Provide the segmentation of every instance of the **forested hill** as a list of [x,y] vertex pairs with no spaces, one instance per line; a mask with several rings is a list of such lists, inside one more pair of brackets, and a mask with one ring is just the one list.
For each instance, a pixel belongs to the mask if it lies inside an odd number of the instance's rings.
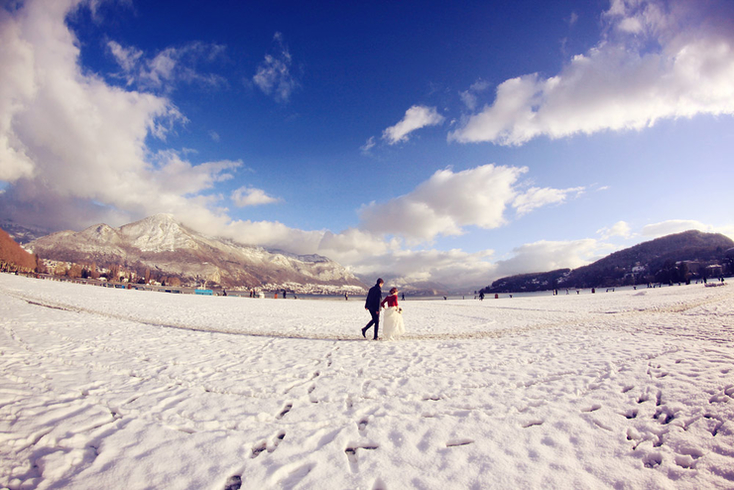
[[682,233],[670,235],[646,242],[614,253],[589,265],[572,270],[564,269],[549,272],[525,274],[501,278],[482,290],[486,293],[534,291],[553,289],[600,287],[611,287],[636,284],[682,282],[693,279],[734,274],[734,241],[723,235],[690,230]]

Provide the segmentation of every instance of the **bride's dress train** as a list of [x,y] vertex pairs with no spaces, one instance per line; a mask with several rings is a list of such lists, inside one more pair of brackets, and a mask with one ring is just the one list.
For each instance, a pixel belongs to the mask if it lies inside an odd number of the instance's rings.
[[405,333],[405,329],[402,314],[398,309],[398,307],[387,307],[385,311],[385,319],[383,325],[383,337],[387,340],[393,340],[397,337]]

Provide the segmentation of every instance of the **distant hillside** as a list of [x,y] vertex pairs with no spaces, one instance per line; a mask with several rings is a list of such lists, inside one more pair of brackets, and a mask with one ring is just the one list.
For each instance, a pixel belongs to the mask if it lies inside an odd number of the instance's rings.
[[601,287],[612,287],[636,284],[682,282],[689,280],[734,273],[734,241],[723,235],[690,230],[682,233],[670,235],[646,242],[614,253],[589,265],[574,270],[564,269],[549,272],[525,274],[501,278],[482,290],[486,293],[537,291],[555,289]]
[[14,241],[6,231],[0,228],[0,269],[10,268],[11,269],[18,268],[31,271],[35,270],[36,266],[36,258],[31,254],[24,250],[19,244]]
[[9,219],[6,219],[0,222],[0,228],[7,232],[16,243],[23,245],[41,237],[45,236],[51,233],[51,231],[46,229],[30,226],[26,226]]
[[324,257],[316,255],[299,256],[281,252],[271,252],[258,247],[245,246],[231,241],[202,235],[175,221],[172,216],[161,214],[116,228],[103,224],[91,227],[81,232],[65,231],[54,233],[31,242],[27,246],[44,259],[132,271],[138,279],[148,276],[152,278],[175,277],[184,285],[205,284],[209,287],[283,289],[304,293],[343,292],[362,293],[365,287],[357,278],[341,265]]

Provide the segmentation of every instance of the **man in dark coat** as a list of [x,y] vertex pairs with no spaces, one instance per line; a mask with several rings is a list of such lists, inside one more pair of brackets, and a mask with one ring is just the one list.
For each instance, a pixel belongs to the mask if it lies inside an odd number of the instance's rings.
[[365,308],[370,314],[372,318],[370,322],[362,329],[362,334],[366,339],[366,332],[370,327],[374,325],[374,340],[377,340],[378,336],[379,324],[380,304],[382,300],[381,287],[384,283],[384,282],[380,277],[374,286],[369,290],[365,304]]

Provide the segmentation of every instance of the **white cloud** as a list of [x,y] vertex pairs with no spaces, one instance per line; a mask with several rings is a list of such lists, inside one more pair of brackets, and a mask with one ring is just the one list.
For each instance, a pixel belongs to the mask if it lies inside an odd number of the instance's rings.
[[280,199],[269,196],[263,190],[250,187],[241,187],[233,192],[231,196],[232,201],[234,202],[236,206],[241,207],[255,206],[275,203],[280,202]]
[[567,20],[567,21],[570,26],[573,26],[578,22],[579,16],[575,11],[573,12],[572,12]]
[[401,285],[429,282],[464,288],[477,288],[487,285],[488,279],[492,277],[497,266],[490,261],[493,254],[491,250],[474,253],[469,253],[459,250],[442,251],[438,250],[399,250],[383,255],[376,255],[353,264],[352,268],[359,274],[384,277],[389,285]]
[[374,136],[371,136],[366,142],[360,149],[363,154],[368,154],[372,148],[376,145]]
[[205,86],[216,87],[226,85],[225,79],[215,74],[203,74],[198,69],[198,65],[202,62],[212,62],[224,52],[225,48],[221,45],[192,42],[180,47],[170,47],[163,50],[151,58],[146,59],[143,51],[133,47],[125,47],[114,41],[109,41],[107,47],[122,70],[121,76],[125,79],[128,86],[135,86],[147,90],[158,90],[171,91],[178,82],[193,83]]
[[169,98],[110,86],[101,78],[82,69],[79,63],[79,44],[65,23],[65,18],[80,2],[29,0],[12,13],[0,8],[0,35],[4,39],[0,75],[0,174],[10,185],[0,201],[0,210],[9,217],[18,216],[30,224],[79,228],[103,221],[118,224],[160,212],[167,212],[202,223],[212,223],[217,214],[208,209],[215,197],[205,194],[217,183],[229,178],[242,162],[221,161],[194,165],[172,150],[152,154],[145,142],[150,136],[163,138],[174,125],[186,120]]
[[283,42],[283,35],[278,32],[274,35],[274,39],[280,51],[275,56],[267,54],[263,62],[259,66],[252,80],[255,85],[259,87],[261,91],[267,95],[273,95],[276,101],[284,103],[288,101],[292,93],[299,85],[297,81],[291,72],[292,57],[287,47]]
[[482,92],[486,91],[490,86],[489,82],[480,79],[476,82],[470,86],[468,90],[460,92],[459,95],[462,101],[469,110],[475,110],[477,106],[477,95]]
[[569,194],[580,192],[583,188],[560,189],[544,188],[533,188],[522,192],[519,179],[529,169],[489,164],[455,173],[450,169],[439,170],[410,193],[384,203],[371,203],[361,210],[361,229],[378,235],[387,234],[405,237],[412,242],[428,241],[440,235],[460,235],[468,225],[488,229],[497,228],[507,223],[505,212],[509,206],[515,208],[519,216],[545,205],[563,202]]
[[527,172],[526,168],[505,167],[490,164],[455,173],[450,169],[439,170],[410,193],[382,204],[372,203],[361,210],[361,223],[360,228],[376,234],[390,234],[403,236],[416,241],[430,240],[439,235],[461,235],[463,226],[473,225],[485,228],[497,228],[505,223],[504,212],[507,205],[517,196],[513,186],[521,175]]
[[[143,52],[135,48],[126,48],[114,41],[109,41],[107,45],[109,50],[125,73],[131,74],[137,71],[140,61],[143,56]],[[129,83],[133,83],[133,79],[129,78]]]
[[12,182],[23,177],[32,177],[36,169],[34,162],[28,155],[26,146],[19,138],[13,126],[13,120],[18,114],[23,112],[24,107],[35,95],[37,91],[33,70],[34,52],[32,42],[22,35],[23,25],[9,14],[4,8],[0,8],[0,64],[1,68],[0,73],[0,180]]
[[626,239],[633,237],[634,235],[630,226],[627,222],[623,221],[619,221],[609,228],[605,227],[597,230],[597,234],[599,234],[603,240],[617,236]]
[[613,0],[603,18],[607,24],[603,39],[585,54],[575,56],[556,77],[544,78],[537,74],[528,74],[505,81],[498,86],[494,103],[468,118],[463,126],[449,134],[449,139],[461,142],[491,142],[504,145],[520,145],[542,134],[554,139],[581,133],[589,134],[606,130],[638,130],[653,125],[658,119],[688,117],[700,114],[734,114],[734,29],[730,24],[732,3],[720,0],[697,2],[680,0],[664,3],[660,0]]
[[424,127],[442,124],[445,118],[437,112],[436,107],[428,107],[415,105],[407,110],[403,119],[395,125],[388,128],[383,131],[382,138],[388,141],[388,144],[393,145],[398,143],[407,141],[410,133]]
[[526,273],[543,272],[566,268],[574,269],[598,260],[604,253],[609,251],[610,247],[593,239],[583,239],[571,241],[548,241],[544,240],[523,245],[514,249],[512,258],[498,261],[493,280],[507,276]]
[[577,187],[565,189],[543,188],[533,187],[516,196],[511,205],[516,209],[519,216],[524,215],[538,208],[551,204],[559,204],[565,201],[568,196],[572,194],[578,195],[584,191],[584,187]]
[[678,233],[690,230],[696,230],[704,232],[715,232],[714,227],[695,220],[685,220],[675,219],[644,226],[641,233],[645,238],[653,239],[671,234]]

